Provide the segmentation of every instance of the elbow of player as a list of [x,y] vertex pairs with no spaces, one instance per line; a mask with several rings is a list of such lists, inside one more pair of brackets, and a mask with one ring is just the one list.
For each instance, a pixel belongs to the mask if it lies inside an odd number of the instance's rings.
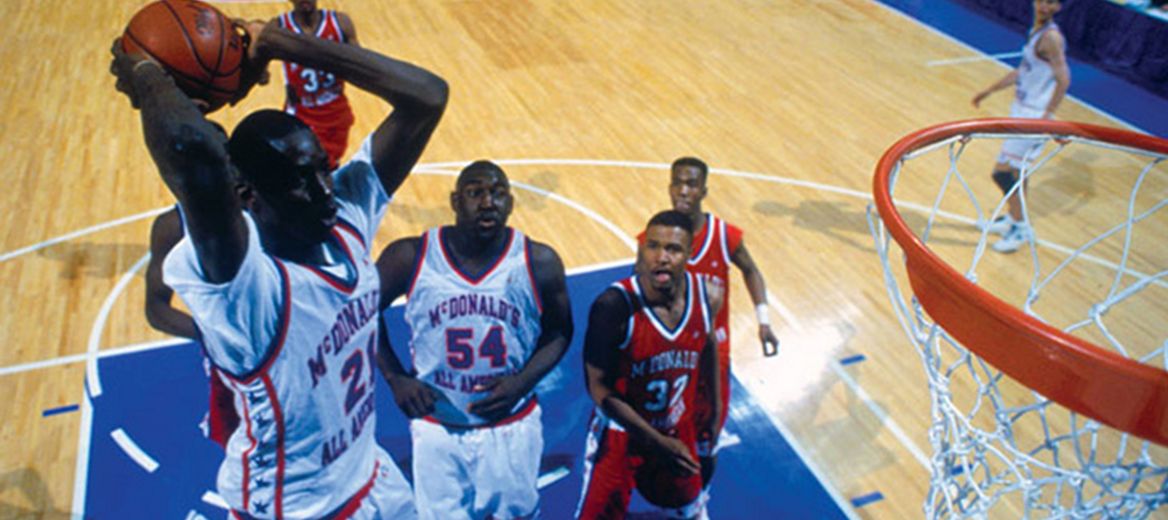
[[448,103],[449,97],[449,85],[445,79],[433,74],[427,74],[428,76],[424,89],[425,95],[419,100],[423,106],[432,111],[439,113],[443,112]]
[[434,74],[423,71],[423,77],[417,91],[412,93],[408,99],[408,105],[419,112],[430,115],[436,122],[444,112],[449,100],[449,86],[446,80]]

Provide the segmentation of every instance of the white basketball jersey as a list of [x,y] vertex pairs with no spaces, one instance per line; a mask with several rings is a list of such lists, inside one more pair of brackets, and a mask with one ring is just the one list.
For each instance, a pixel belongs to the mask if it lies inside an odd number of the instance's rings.
[[375,440],[374,381],[378,376],[376,353],[380,280],[368,250],[388,200],[369,162],[368,138],[353,160],[334,174],[339,221],[324,244],[332,261],[325,267],[289,262],[264,253],[253,218],[244,213],[249,236],[248,250],[234,280],[220,285],[204,281],[192,244],[185,238],[166,259],[165,280],[184,298],[203,334],[208,355],[225,373],[224,381],[235,393],[235,408],[242,420],[228,441],[218,477],[218,491],[240,517],[269,518],[322,518],[368,492],[374,480],[379,450]]
[[[465,273],[457,267],[442,243],[442,228],[433,228],[423,235],[417,268],[405,308],[405,319],[412,329],[410,346],[417,377],[443,394],[430,419],[449,425],[474,426],[487,424],[484,419],[467,411],[468,405],[488,395],[479,389],[495,378],[519,372],[526,364],[534,350],[541,331],[540,322],[541,307],[530,264],[529,241],[520,231],[508,228],[509,240],[500,258],[483,273],[475,275]],[[528,396],[516,405],[512,413],[522,410],[532,397]]]
[[1037,46],[1042,37],[1049,31],[1058,27],[1052,20],[1031,33],[1028,41],[1024,48],[1015,87],[1016,102],[1027,108],[1044,111],[1055,91],[1056,82],[1051,65],[1037,55]]

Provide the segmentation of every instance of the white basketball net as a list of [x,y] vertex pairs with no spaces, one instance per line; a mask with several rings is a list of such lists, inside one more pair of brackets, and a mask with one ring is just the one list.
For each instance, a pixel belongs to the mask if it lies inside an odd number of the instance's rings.
[[[1020,174],[1030,182],[1015,185],[1022,195],[1024,214],[1036,232],[1028,244],[1010,256],[987,250],[998,237],[978,229],[1005,212],[1005,200],[989,178],[1001,140],[1021,134],[968,134],[938,142],[904,155],[893,169],[891,187],[900,214],[926,246],[969,280],[1046,323],[1125,356],[1162,368],[1168,366],[1168,206],[1168,163],[1163,155],[1082,138],[1026,134],[1045,141]],[[931,484],[924,508],[927,518],[1145,518],[1168,499],[1168,449],[1078,415],[1010,379],[958,343],[922,309],[906,280],[904,254],[890,255],[894,242],[873,206],[867,212],[893,307],[924,364],[931,400]],[[994,201],[989,216],[979,201]]]

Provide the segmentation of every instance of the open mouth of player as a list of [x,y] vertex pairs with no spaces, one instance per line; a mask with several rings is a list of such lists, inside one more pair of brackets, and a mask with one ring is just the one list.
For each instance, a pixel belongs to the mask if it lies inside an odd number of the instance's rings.
[[658,284],[665,284],[670,282],[673,278],[673,274],[670,270],[660,269],[651,271],[651,279]]
[[476,223],[480,230],[492,230],[499,226],[501,220],[495,215],[484,215],[476,218]]

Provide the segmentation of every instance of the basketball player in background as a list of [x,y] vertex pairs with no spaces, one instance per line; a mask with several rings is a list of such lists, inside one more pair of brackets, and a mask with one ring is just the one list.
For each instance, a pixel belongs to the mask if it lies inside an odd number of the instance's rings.
[[[652,217],[639,243],[634,276],[620,281],[601,293],[591,307],[584,343],[585,378],[588,392],[596,404],[586,443],[584,485],[576,517],[583,519],[624,519],[633,488],[669,518],[704,518],[705,502],[697,444],[699,435],[716,438],[722,403],[712,320],[723,303],[721,287],[707,286],[701,277],[686,271],[693,237],[693,223],[689,215],[669,209]],[[700,399],[697,380],[708,380],[706,401],[713,403],[713,411],[700,423],[694,415]]]
[[[730,376],[729,273],[731,263],[739,269],[755,308],[758,325],[757,336],[766,355],[776,355],[779,343],[770,324],[765,281],[747,249],[741,229],[702,209],[702,203],[707,194],[708,165],[703,161],[693,157],[683,157],[674,161],[671,167],[669,192],[673,209],[688,216],[692,222],[694,231],[692,253],[687,262],[688,271],[703,277],[708,284],[721,287],[725,302],[714,319],[714,335],[717,345],[721,404],[717,431],[721,432],[726,420],[730,399]],[[708,487],[716,462],[717,438],[699,440],[699,445],[702,461],[703,483]],[[700,401],[697,413],[700,421],[714,409],[711,402]],[[707,391],[700,391],[699,395],[713,395]]]
[[145,276],[145,313],[148,323],[157,330],[171,335],[196,340],[199,336],[192,317],[186,313],[172,305],[174,291],[163,283],[162,264],[166,256],[183,237],[181,217],[178,209],[175,207],[158,216],[152,223],[149,246],[151,257],[147,266]]
[[[176,336],[198,341],[199,334],[192,317],[172,304],[174,291],[164,283],[162,270],[163,260],[184,235],[180,212],[177,206],[156,217],[152,225],[149,245],[151,256],[145,273],[145,313],[148,323],[157,330]],[[208,360],[204,350],[204,370],[209,382],[209,401],[208,412],[201,424],[205,436],[225,448],[229,437],[240,422],[234,407],[234,396],[215,366]]]
[[[330,168],[335,168],[346,149],[350,130],[354,122],[354,116],[344,91],[344,81],[326,70],[313,68],[291,61],[285,61],[282,65],[286,90],[285,110],[307,124],[318,137],[329,158]],[[280,15],[274,20],[283,28],[297,33],[359,47],[355,25],[346,13],[329,9],[319,9],[317,0],[289,0],[293,5],[293,10]]]
[[[242,424],[230,437],[218,477],[218,491],[238,518],[409,518],[416,515],[409,486],[392,460],[376,443],[373,391],[379,281],[368,250],[389,200],[419,158],[445,108],[448,90],[445,81],[426,70],[359,48],[298,35],[271,24],[261,28],[251,24],[248,70],[263,70],[270,59],[289,60],[330,71],[392,104],[393,111],[365,141],[353,160],[330,174],[327,156],[313,132],[300,121],[280,111],[260,110],[241,120],[227,143],[159,65],[142,57],[121,52],[120,42],[114,43],[111,71],[118,77],[118,87],[140,111],[145,140],[162,177],[180,203],[185,220],[185,235],[163,262],[164,280],[190,308],[208,356],[229,378]],[[251,201],[248,212],[242,212],[237,182]]]
[[501,167],[482,159],[462,169],[449,199],[455,214],[455,225],[432,228],[420,236],[398,240],[388,246],[377,262],[382,278],[382,308],[406,294],[405,318],[411,329],[412,374],[405,370],[386,337],[380,347],[382,370],[400,409],[411,419],[414,489],[420,517],[444,520],[535,518],[539,511],[539,493],[536,485],[543,447],[541,411],[533,388],[558,363],[570,344],[573,328],[563,265],[555,250],[506,225],[513,206],[509,180]]
[[[1011,106],[1010,117],[1044,119],[1051,119],[1070,86],[1070,74],[1065,55],[1065,40],[1053,18],[1063,4],[1058,0],[1033,0],[1034,21],[1019,65],[987,88],[977,93],[972,100],[973,107],[978,107],[987,96],[1011,85],[1015,85],[1015,99]],[[987,227],[988,232],[999,234],[1003,237],[992,246],[994,250],[1004,253],[1013,252],[1032,239],[1033,231],[1022,210],[1021,190],[1014,190],[1024,166],[1038,154],[1043,144],[1043,139],[1009,139],[1004,141],[991,177],[1007,197],[1008,212],[991,222]]]

